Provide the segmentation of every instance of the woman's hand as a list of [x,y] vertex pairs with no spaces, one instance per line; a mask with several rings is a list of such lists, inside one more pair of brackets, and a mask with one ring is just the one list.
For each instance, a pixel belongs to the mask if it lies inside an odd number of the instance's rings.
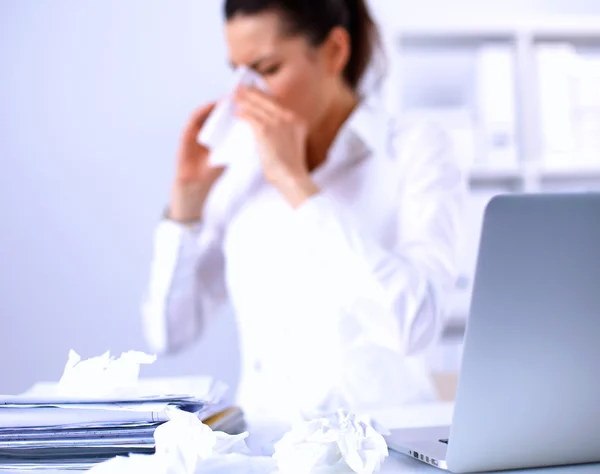
[[179,147],[175,179],[173,184],[169,209],[169,218],[175,221],[185,223],[195,221],[200,219],[205,200],[211,188],[224,171],[223,167],[211,167],[208,162],[209,150],[197,142],[197,135],[215,106],[213,102],[196,110],[192,115],[182,133]]
[[313,182],[307,169],[306,156],[307,126],[290,111],[282,107],[270,97],[258,89],[242,87],[236,92],[236,102],[238,106],[238,116],[249,123],[253,129],[258,143],[264,177],[276,187],[293,207],[298,207],[311,196],[319,191]]

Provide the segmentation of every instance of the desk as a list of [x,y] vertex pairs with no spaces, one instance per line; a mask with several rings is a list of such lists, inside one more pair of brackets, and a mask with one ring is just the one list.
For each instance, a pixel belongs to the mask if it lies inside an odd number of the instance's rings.
[[[374,413],[375,418],[389,429],[407,428],[429,426],[436,426],[448,424],[451,422],[453,406],[450,402],[419,405],[392,411],[385,411]],[[391,454],[382,467],[380,474],[440,474],[444,472],[407,456]],[[249,429],[251,436],[249,445],[253,448],[254,454],[266,454],[273,447],[265,446],[257,446],[262,442],[267,444],[277,439],[285,425],[265,423],[257,425],[250,425]],[[588,465],[513,471],[506,471],[510,473],[543,474],[600,474],[600,464]],[[70,474],[75,471],[60,472],[56,471],[41,471],[45,474]],[[14,473],[32,474],[32,471],[10,471]]]
[[[433,467],[410,458],[409,456],[397,455],[402,457],[393,456],[388,459],[379,474],[443,474],[444,472]],[[511,474],[513,473],[518,474],[596,474],[600,473],[600,464],[573,466],[551,468],[511,471],[504,471],[504,473]]]

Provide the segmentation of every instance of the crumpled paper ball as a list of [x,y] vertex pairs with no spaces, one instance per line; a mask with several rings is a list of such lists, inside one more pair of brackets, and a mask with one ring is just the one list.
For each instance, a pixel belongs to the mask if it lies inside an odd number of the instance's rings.
[[259,472],[264,474],[272,471],[276,464],[270,459],[247,457],[249,451],[245,442],[248,433],[233,435],[214,431],[202,422],[196,415],[170,407],[167,411],[170,419],[155,430],[155,453],[151,455],[133,455],[114,458],[97,465],[88,471],[89,474],[193,474],[208,472],[229,472],[232,466],[244,467],[243,472]]
[[221,432],[213,431],[209,426],[202,423],[196,415],[170,407],[167,411],[170,420],[157,428],[154,433],[156,447],[154,455],[168,460],[172,466],[182,466],[176,471],[182,474],[195,472],[200,461],[216,456],[235,453],[244,454],[250,453],[244,440],[249,436],[247,432],[237,435],[231,435]]
[[332,416],[311,421],[297,423],[275,446],[275,452],[273,457],[276,461],[281,474],[324,474],[341,473],[372,474],[379,470],[383,461],[388,455],[387,445],[382,435],[377,432],[370,424],[342,411],[338,411]]
[[125,352],[118,358],[112,357],[108,351],[102,355],[83,360],[75,351],[71,350],[62,376],[57,385],[58,392],[74,396],[82,396],[99,397],[116,394],[134,389],[139,377],[140,365],[153,363],[156,359],[156,355],[151,355],[136,351]]

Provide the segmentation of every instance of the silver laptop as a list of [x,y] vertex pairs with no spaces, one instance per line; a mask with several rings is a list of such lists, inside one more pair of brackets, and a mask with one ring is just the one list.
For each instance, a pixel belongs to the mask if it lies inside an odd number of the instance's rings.
[[430,428],[396,431],[386,438],[390,449],[451,472],[460,473],[600,462],[600,193],[545,195],[508,195],[494,198],[486,209],[477,265],[471,308],[465,337],[462,363],[451,427]]

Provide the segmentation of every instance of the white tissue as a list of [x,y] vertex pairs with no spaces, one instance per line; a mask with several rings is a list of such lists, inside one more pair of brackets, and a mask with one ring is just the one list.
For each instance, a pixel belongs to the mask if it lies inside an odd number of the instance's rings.
[[172,408],[167,411],[170,421],[160,426],[155,430],[154,437],[156,445],[156,456],[171,460],[172,465],[182,466],[178,472],[184,473],[194,473],[199,462],[217,455],[224,455],[234,453],[241,453],[245,454],[250,453],[245,443],[248,433],[243,433],[235,436],[220,432],[216,432],[199,420],[198,416]]
[[111,357],[109,350],[103,355],[84,360],[72,349],[62,376],[57,385],[58,392],[74,396],[86,396],[99,397],[114,394],[134,388],[139,378],[140,364],[152,364],[156,359],[156,355],[151,355],[136,351],[124,352],[119,358]]
[[[247,458],[250,464],[262,462],[266,465],[265,460],[261,458],[254,460],[245,454],[249,453],[245,440],[249,434],[231,435],[221,432],[213,432],[209,426],[202,423],[196,415],[173,408],[168,409],[169,421],[159,426],[154,432],[155,446],[155,455],[131,455],[127,457],[114,458],[97,465],[88,471],[91,474],[195,474],[203,472],[219,472],[217,468],[224,472],[230,472],[229,468],[233,465],[243,464]],[[267,472],[272,470],[272,464]]]
[[[256,164],[256,145],[251,126],[235,117],[235,105],[230,95],[218,103],[199,133],[198,142],[210,149],[209,162],[212,166],[228,166],[234,163],[248,166]],[[262,90],[267,90],[266,84],[261,76],[253,70],[246,67],[241,67],[236,70],[231,95],[239,85],[254,86]]]
[[387,445],[383,437],[370,425],[352,415],[340,411],[328,418],[323,418],[308,422],[302,422],[294,426],[275,446],[275,452],[273,457],[276,461],[281,474],[332,473],[342,473],[373,474],[379,470],[383,461],[388,455]]

